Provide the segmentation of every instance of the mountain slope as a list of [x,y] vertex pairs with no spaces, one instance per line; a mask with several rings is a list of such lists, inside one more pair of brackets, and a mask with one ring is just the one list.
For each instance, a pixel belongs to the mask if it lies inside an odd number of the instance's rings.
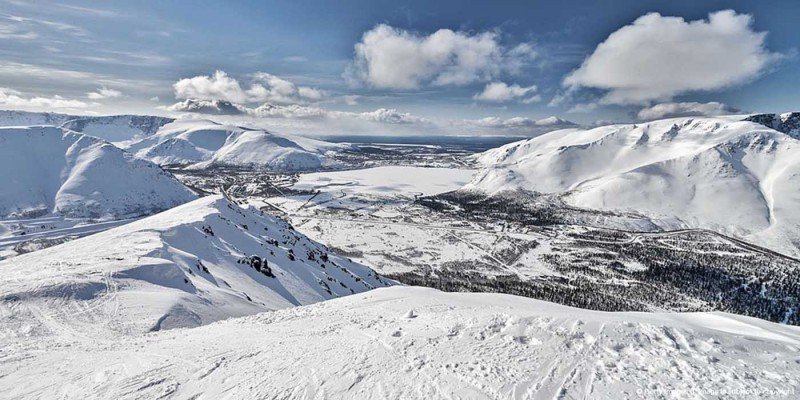
[[640,212],[657,220],[680,226],[706,228],[738,236],[779,250],[797,254],[800,241],[800,213],[795,211],[800,202],[800,141],[789,135],[756,123],[732,118],[677,118],[636,125],[613,125],[587,130],[572,129],[553,132],[534,139],[510,144],[484,153],[478,158],[484,168],[466,188],[492,193],[519,189],[542,193],[558,193],[570,205],[592,209]]
[[792,398],[800,388],[800,370],[797,365],[800,329],[725,313],[611,313],[587,311],[509,295],[440,292],[424,288],[392,287],[320,303],[223,321],[194,329],[178,329],[125,338],[93,334],[85,337],[80,328],[49,336],[30,333],[11,325],[0,342],[8,351],[0,364],[0,382],[9,397],[32,398],[290,398],[371,399],[400,398],[538,399],[703,398]]
[[20,126],[47,125],[58,126],[71,119],[76,118],[75,116],[65,114],[51,113],[33,112],[10,110],[0,110],[0,126]]
[[89,117],[77,117],[65,122],[62,127],[92,136],[98,137],[111,142],[124,142],[138,140],[152,135],[158,131],[163,125],[173,122],[172,118],[153,116],[125,115],[115,115],[113,116]]
[[170,118],[155,116],[129,115],[95,116],[84,116],[50,113],[32,112],[5,110],[0,110],[0,126],[32,126],[37,125],[60,126],[70,130],[93,136],[112,142],[123,142],[146,137],[152,135],[162,126],[175,120]]
[[0,179],[3,183],[3,189],[0,193],[0,216],[32,216],[52,213],[71,217],[116,218],[146,215],[178,205],[196,198],[194,194],[171,175],[152,163],[135,157],[100,139],[56,127],[25,127],[21,128],[0,128]]
[[154,135],[127,146],[127,150],[161,165],[180,165],[201,168],[217,166],[251,167],[284,171],[294,171],[311,170],[330,165],[331,161],[325,156],[327,152],[344,146],[296,136],[275,134],[264,131],[229,125],[220,124],[207,120],[179,120],[164,126]]
[[282,220],[264,215],[256,209],[242,209],[220,196],[209,196],[117,228],[1,262],[0,290],[3,306],[12,308],[14,317],[3,317],[3,324],[10,324],[20,316],[39,322],[43,330],[50,331],[52,322],[91,325],[93,330],[132,333],[200,325],[226,318],[305,304],[359,292],[390,284],[368,268],[332,254],[323,246],[297,233]]

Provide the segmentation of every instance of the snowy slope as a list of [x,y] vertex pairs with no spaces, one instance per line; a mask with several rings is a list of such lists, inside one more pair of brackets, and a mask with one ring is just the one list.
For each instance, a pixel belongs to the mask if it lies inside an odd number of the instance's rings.
[[264,131],[229,125],[220,124],[207,120],[179,120],[164,126],[154,135],[127,146],[127,150],[161,165],[185,165],[197,168],[205,168],[211,166],[233,166],[252,167],[284,171],[312,170],[331,164],[325,155],[329,151],[341,148],[344,146],[296,136],[275,134]]
[[684,226],[707,228],[734,235],[783,251],[799,254],[800,237],[800,141],[789,135],[754,122],[740,121],[742,117],[719,117],[715,118],[681,118],[656,121],[638,125],[611,125],[588,130],[573,129],[557,131],[532,139],[507,145],[482,154],[478,160],[485,167],[466,188],[492,193],[521,189],[543,193],[563,193],[567,202],[576,206],[593,209],[638,211],[659,220],[677,218]]
[[424,288],[392,287],[311,305],[228,320],[197,328],[172,330],[133,337],[102,336],[85,326],[61,325],[59,320],[48,320],[54,334],[37,332],[22,315],[0,337],[3,352],[0,367],[0,385],[8,398],[164,398],[187,399],[193,398],[458,399],[562,399],[693,398],[792,399],[800,389],[800,329],[724,313],[663,314],[592,312],[509,295],[440,292]]
[[89,135],[101,138],[108,141],[116,143],[124,143],[130,141],[135,141],[154,134],[164,125],[174,121],[175,119],[155,116],[123,115],[117,115],[113,116],[89,117],[77,117],[65,122],[62,127]]
[[0,194],[0,216],[16,215],[21,217],[53,213],[72,217],[117,218],[144,215],[166,209],[191,200],[196,196],[171,175],[152,163],[135,157],[100,139],[56,127],[35,127],[0,128],[0,181],[4,187]]
[[51,113],[31,112],[4,110],[0,110],[0,126],[29,126],[38,125],[59,126],[112,142],[123,142],[140,139],[153,134],[163,125],[173,121],[175,119],[155,116],[125,115],[99,116],[81,116]]
[[31,112],[11,110],[0,110],[0,126],[20,126],[43,125],[48,125],[57,126],[62,124],[67,121],[77,117],[69,115],[54,113]]
[[368,268],[332,254],[323,246],[308,239],[281,220],[265,215],[255,209],[242,209],[220,196],[209,196],[114,229],[0,262],[0,295],[4,308],[14,310],[11,314],[1,313],[0,326],[7,326],[20,318],[38,321],[41,325],[36,328],[47,332],[51,323],[85,324],[96,332],[136,333],[180,327],[203,325],[217,320],[310,303],[359,292],[389,284]]

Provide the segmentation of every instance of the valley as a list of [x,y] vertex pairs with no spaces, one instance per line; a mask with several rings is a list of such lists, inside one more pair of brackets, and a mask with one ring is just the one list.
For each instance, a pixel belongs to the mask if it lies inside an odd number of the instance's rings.
[[[640,213],[584,209],[565,203],[559,196],[522,193],[490,195],[462,188],[477,172],[473,158],[467,150],[428,145],[424,148],[373,145],[384,150],[377,156],[362,153],[354,169],[296,174],[258,174],[248,170],[232,174],[174,171],[186,184],[216,193],[222,188],[239,201],[287,219],[301,232],[343,254],[405,284],[427,286],[449,291],[496,292],[532,297],[572,306],[607,311],[727,311],[790,324],[800,324],[797,305],[800,294],[800,262],[795,258],[710,230],[694,229],[680,223],[659,221]],[[441,159],[464,159],[460,163],[432,164],[427,155],[433,152]]]

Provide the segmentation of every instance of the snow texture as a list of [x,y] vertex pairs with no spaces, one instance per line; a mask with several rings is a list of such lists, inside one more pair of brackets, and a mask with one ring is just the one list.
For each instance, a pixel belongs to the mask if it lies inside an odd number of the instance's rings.
[[0,128],[0,179],[3,183],[3,189],[0,193],[0,216],[32,217],[52,213],[71,217],[118,218],[145,215],[167,209],[194,199],[195,195],[170,174],[148,161],[139,159],[100,139],[56,127],[35,127]]
[[0,296],[4,312],[0,312],[0,326],[9,327],[21,321],[36,324],[36,334],[54,334],[51,324],[79,324],[98,333],[133,334],[182,327],[194,327],[222,319],[312,303],[392,284],[368,268],[335,255],[325,247],[297,233],[286,223],[252,208],[243,209],[221,196],[209,196],[117,228],[0,262]]
[[281,171],[301,171],[314,170],[331,165],[331,161],[324,154],[347,146],[339,145],[296,136],[276,134],[237,126],[220,124],[207,120],[179,120],[162,127],[156,134],[126,146],[127,150],[161,165],[182,165],[194,168],[204,168],[218,166],[250,167]]
[[[20,317],[21,304],[2,302],[6,323],[0,342],[3,348],[0,381],[7,398],[177,398],[326,398],[330,399],[443,398],[476,399],[555,399],[690,398],[795,399],[800,385],[800,329],[725,313],[615,313],[588,311],[525,298],[498,294],[444,293],[431,289],[397,286],[315,304],[224,321],[192,329],[179,329],[122,337],[96,329],[109,321],[100,319],[90,326],[78,322],[97,314],[97,307],[66,309],[58,303],[49,308],[30,309],[35,321]],[[108,294],[109,310],[124,296]],[[119,307],[116,319],[129,312]]]
[[610,125],[589,130],[573,129],[555,131],[533,139],[517,142],[484,153],[477,158],[484,168],[465,188],[495,193],[520,189],[540,193],[561,193],[569,204],[583,208],[641,212],[656,220],[679,218],[686,227],[707,228],[740,237],[768,247],[795,255],[800,254],[800,212],[800,141],[790,135],[754,122],[741,121],[741,117],[719,117],[715,118],[676,118],[635,125]]

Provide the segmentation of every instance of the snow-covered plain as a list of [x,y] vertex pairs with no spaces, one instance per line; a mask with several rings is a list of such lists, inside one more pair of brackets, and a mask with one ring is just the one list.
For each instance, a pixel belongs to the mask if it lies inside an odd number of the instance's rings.
[[5,398],[174,398],[178,399],[221,398],[290,398],[383,399],[387,398],[562,399],[688,398],[793,399],[800,389],[800,329],[744,317],[720,313],[670,314],[592,312],[509,295],[454,293],[411,287],[386,288],[310,305],[222,321],[197,328],[172,330],[120,337],[68,320],[43,320],[52,332],[38,333],[34,326],[3,326],[0,381]]
[[293,188],[299,190],[315,190],[329,192],[370,194],[391,196],[396,195],[430,195],[455,190],[468,183],[475,171],[471,169],[443,168],[432,168],[405,166],[383,166],[371,168],[343,171],[310,173],[301,175]]
[[35,127],[0,128],[0,179],[4,188],[0,192],[0,216],[28,217],[55,214],[72,217],[84,217],[112,219],[145,215],[173,207],[194,199],[195,195],[170,174],[148,161],[139,159],[101,139],[60,128],[43,126]]
[[709,118],[675,118],[635,125],[611,125],[588,130],[570,129],[552,132],[536,138],[514,143],[483,153],[478,159],[484,168],[465,189],[494,193],[521,189],[541,193],[561,193],[569,204],[583,208],[640,212],[653,218],[654,222],[679,220],[684,226],[710,229],[733,235],[782,251],[797,255],[800,235],[800,142],[795,137],[754,122],[742,121],[742,116]]

